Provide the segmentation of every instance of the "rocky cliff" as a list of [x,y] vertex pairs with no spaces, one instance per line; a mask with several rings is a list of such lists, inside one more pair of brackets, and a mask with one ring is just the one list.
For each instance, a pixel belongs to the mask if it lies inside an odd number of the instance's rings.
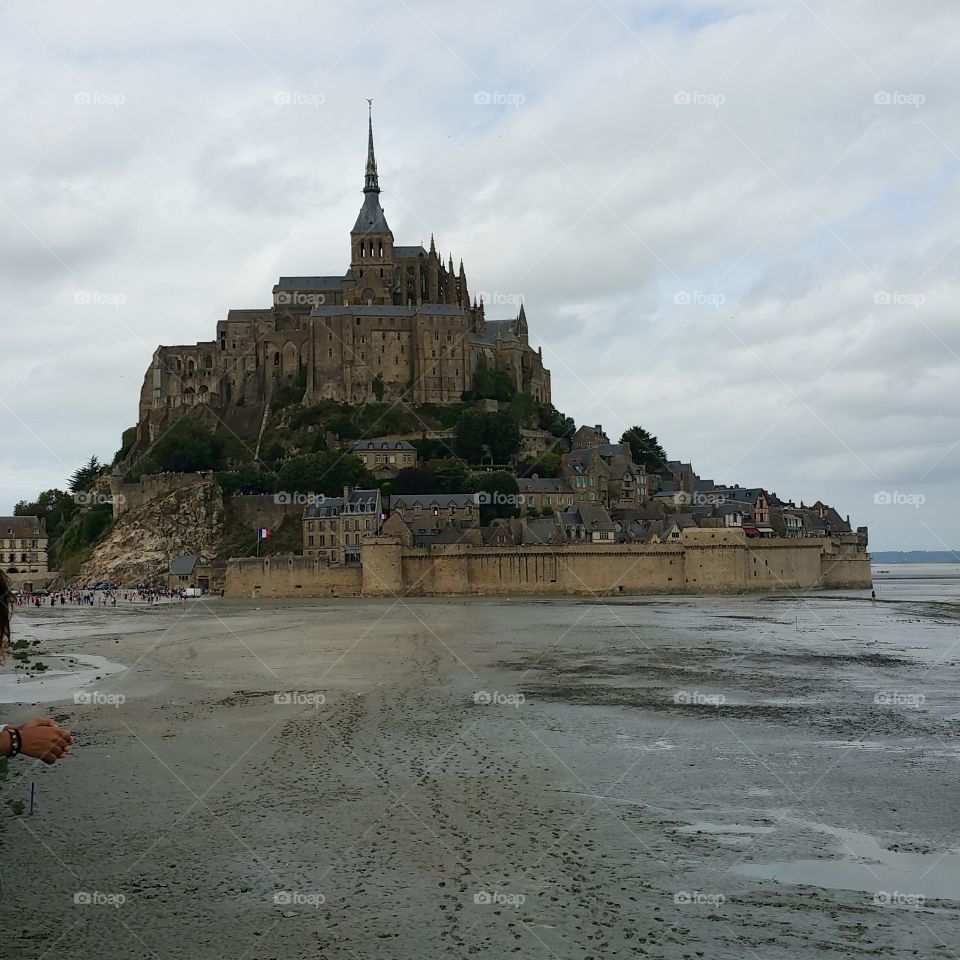
[[222,492],[215,482],[202,482],[168,493],[122,514],[104,540],[97,544],[91,558],[81,567],[80,581],[103,580],[123,584],[141,581],[154,581],[166,577],[171,558],[181,554],[196,554],[203,563],[216,557],[223,541],[225,517]]

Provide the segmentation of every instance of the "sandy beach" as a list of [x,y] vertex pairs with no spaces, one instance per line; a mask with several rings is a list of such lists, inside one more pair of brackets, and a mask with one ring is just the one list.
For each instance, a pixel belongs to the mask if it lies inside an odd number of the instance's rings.
[[[76,751],[56,768],[15,760],[0,791],[4,931],[0,956],[24,958],[281,958],[600,957],[745,958],[953,957],[960,925],[960,857],[955,799],[960,756],[960,580],[881,580],[876,604],[862,593],[807,596],[590,600],[244,601],[17,611],[16,633],[77,677],[74,691],[62,675],[19,688],[46,704],[3,706],[5,720],[49,712],[77,734]],[[37,812],[16,815],[11,803],[28,798],[36,785]],[[11,690],[9,659],[0,690]]]

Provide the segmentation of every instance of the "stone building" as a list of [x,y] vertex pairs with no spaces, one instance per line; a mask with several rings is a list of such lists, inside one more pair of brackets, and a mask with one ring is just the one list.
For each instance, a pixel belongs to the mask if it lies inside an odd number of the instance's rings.
[[324,497],[307,507],[303,516],[303,533],[304,555],[331,564],[360,564],[363,537],[378,535],[381,523],[381,499],[379,489],[345,489],[342,497]]
[[417,464],[417,450],[410,442],[387,437],[353,441],[350,445],[350,453],[362,461],[367,470],[379,476],[383,475],[390,476],[401,470],[414,468]]
[[401,398],[413,403],[459,403],[483,357],[488,367],[508,374],[516,387],[541,402],[551,401],[550,373],[543,365],[542,350],[531,348],[524,306],[513,318],[487,319],[485,305],[470,294],[463,261],[455,269],[453,255],[441,256],[431,235],[430,246],[396,244],[381,204],[371,118],[369,122],[363,202],[349,238],[349,267],[335,275],[279,277],[270,307],[231,310],[217,325],[215,339],[190,345],[157,347],[141,392],[135,455],[143,452],[170,418],[194,407],[243,436],[256,435],[263,423],[275,387],[293,381],[305,384],[304,403],[328,399],[356,404]]
[[46,519],[33,516],[0,517],[0,567],[8,574],[46,574],[48,570],[48,538],[46,530]]

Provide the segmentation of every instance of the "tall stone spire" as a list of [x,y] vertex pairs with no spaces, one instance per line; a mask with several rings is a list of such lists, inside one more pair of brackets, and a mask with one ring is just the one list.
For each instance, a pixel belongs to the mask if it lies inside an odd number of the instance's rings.
[[365,175],[364,193],[380,193],[375,156],[372,128],[372,99],[368,99],[368,150]]

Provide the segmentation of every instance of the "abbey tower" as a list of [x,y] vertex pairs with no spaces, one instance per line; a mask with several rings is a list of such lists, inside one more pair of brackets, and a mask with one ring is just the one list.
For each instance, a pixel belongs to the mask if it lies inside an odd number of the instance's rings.
[[375,401],[380,390],[385,401],[402,398],[411,403],[458,404],[482,358],[488,367],[508,373],[517,388],[541,402],[551,401],[550,372],[543,367],[542,352],[530,346],[525,311],[507,319],[487,320],[483,301],[471,300],[463,261],[456,270],[451,252],[445,265],[432,236],[430,247],[397,245],[381,205],[371,112],[369,118],[362,205],[350,235],[350,265],[344,274],[278,278],[271,307],[232,310],[217,324],[216,339],[185,346],[160,346],[155,352],[141,391],[137,446],[141,450],[151,442],[170,418],[197,407],[242,435],[254,433],[276,387],[300,377],[306,384],[304,404],[330,399],[357,404]]

